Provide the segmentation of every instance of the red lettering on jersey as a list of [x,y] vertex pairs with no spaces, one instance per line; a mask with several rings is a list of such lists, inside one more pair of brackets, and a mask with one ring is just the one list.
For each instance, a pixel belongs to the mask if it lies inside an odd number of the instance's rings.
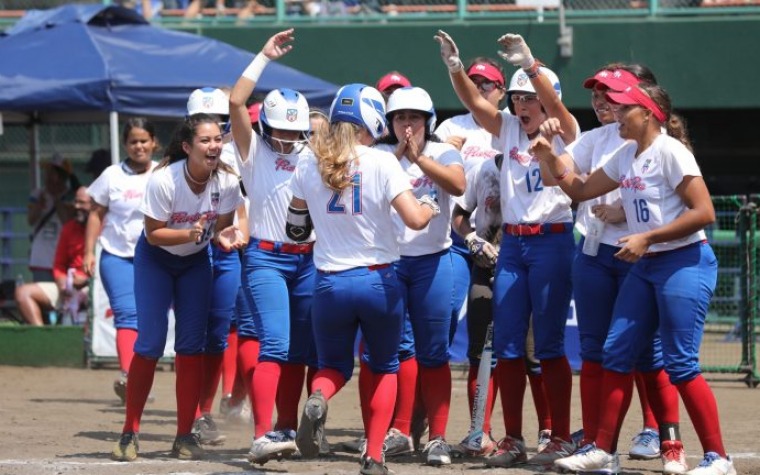
[[410,182],[413,188],[416,189],[424,187],[432,188],[434,184],[432,180],[428,177],[423,175],[423,176],[415,179],[411,179]]
[[539,162],[534,156],[520,153],[516,146],[510,149],[509,154],[509,159],[516,161],[522,165],[526,165],[532,162]]
[[291,162],[280,157],[278,157],[275,162],[276,166],[275,171],[280,170],[288,171],[289,172],[293,172],[295,169],[295,165],[292,165]]
[[628,178],[624,175],[622,175],[619,180],[619,184],[620,188],[633,190],[634,192],[638,191],[642,191],[646,189],[646,185],[641,177],[635,176]]
[[135,199],[141,199],[143,196],[143,191],[137,190],[125,190],[122,196],[125,201],[127,201]]
[[212,210],[204,212],[190,214],[186,212],[176,212],[171,215],[168,222],[170,224],[175,224],[194,223],[200,220],[201,216],[206,215],[207,221],[211,222],[216,220],[218,216],[217,212]]
[[471,158],[475,158],[479,157],[488,159],[494,157],[498,152],[492,149],[483,149],[477,146],[468,146],[463,148],[461,155],[463,156],[465,160]]

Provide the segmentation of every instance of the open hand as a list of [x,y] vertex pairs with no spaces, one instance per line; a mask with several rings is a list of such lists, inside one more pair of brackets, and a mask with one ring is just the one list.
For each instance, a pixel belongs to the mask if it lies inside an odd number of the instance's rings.
[[291,28],[280,32],[272,36],[265,44],[261,51],[269,60],[277,60],[293,49],[293,44],[288,44],[295,40],[293,33],[295,29]]
[[434,36],[434,40],[440,44],[440,53],[443,61],[451,73],[456,72],[462,69],[463,65],[459,55],[459,50],[452,37],[442,30],[439,30]]

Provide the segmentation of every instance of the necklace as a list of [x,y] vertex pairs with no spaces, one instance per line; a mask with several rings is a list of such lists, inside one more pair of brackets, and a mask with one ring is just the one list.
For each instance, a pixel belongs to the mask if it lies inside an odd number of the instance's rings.
[[200,186],[206,185],[209,181],[211,177],[213,172],[209,173],[209,176],[203,181],[198,181],[194,179],[190,173],[187,164],[187,160],[184,165],[184,170],[186,178],[192,182],[192,183],[197,185]]

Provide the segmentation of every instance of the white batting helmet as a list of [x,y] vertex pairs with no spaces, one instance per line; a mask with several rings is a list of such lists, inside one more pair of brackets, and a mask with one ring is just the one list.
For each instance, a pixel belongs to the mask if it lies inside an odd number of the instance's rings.
[[205,87],[196,90],[192,92],[188,99],[187,106],[187,114],[192,115],[198,113],[214,114],[222,116],[229,116],[229,100],[226,94],[218,88]]

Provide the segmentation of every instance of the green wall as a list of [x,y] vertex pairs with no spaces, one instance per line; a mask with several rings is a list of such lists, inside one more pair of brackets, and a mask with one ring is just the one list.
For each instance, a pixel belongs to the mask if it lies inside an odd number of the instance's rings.
[[[556,21],[537,22],[533,21],[448,23],[443,26],[438,23],[312,25],[297,25],[295,49],[283,59],[283,63],[335,83],[363,82],[372,84],[387,70],[397,69],[408,75],[412,82],[425,88],[431,93],[438,109],[462,109],[452,90],[432,35],[442,26],[459,44],[463,60],[480,55],[496,56],[498,37],[507,32],[516,32],[525,36],[535,55],[557,72],[562,80],[566,104],[572,108],[588,108],[588,93],[581,88],[582,81],[600,66],[611,61],[640,62],[651,67],[672,96],[675,108],[760,108],[760,95],[757,86],[760,69],[760,16],[746,15],[717,18],[681,18],[650,20],[635,18],[599,21],[574,19],[567,24],[574,29],[574,56],[560,59],[556,42],[559,28]],[[206,27],[192,31],[256,52],[273,33],[283,28],[278,26],[246,28]]]

